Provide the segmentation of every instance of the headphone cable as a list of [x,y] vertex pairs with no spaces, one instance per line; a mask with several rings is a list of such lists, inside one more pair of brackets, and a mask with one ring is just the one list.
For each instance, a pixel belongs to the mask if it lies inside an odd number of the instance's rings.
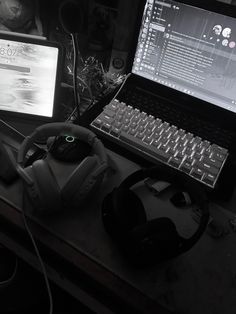
[[44,278],[48,294],[49,300],[49,314],[53,314],[53,300],[52,293],[49,281],[44,263],[42,258],[35,240],[33,235],[30,229],[26,218],[25,211],[25,193],[23,190],[22,197],[22,215],[25,228],[30,238],[36,254],[40,264]]
[[[0,196],[0,200],[9,205],[15,208],[19,211],[21,211],[25,228],[30,238],[34,248],[36,254],[40,263],[40,264],[44,278],[48,294],[50,307],[49,312],[49,314],[53,314],[53,302],[52,293],[47,274],[43,260],[41,256],[35,240],[33,235],[28,225],[25,213],[24,211],[25,207],[25,194],[23,190],[22,197],[22,207],[21,209],[10,201],[1,195]],[[14,272],[10,278],[8,280],[0,282],[0,286],[6,284],[14,279],[15,276],[18,268],[18,261],[16,257],[16,262]]]
[[80,115],[80,107],[79,109],[80,103],[80,98],[79,93],[77,90],[77,66],[78,62],[77,61],[77,55],[78,47],[76,37],[76,33],[71,33],[70,36],[71,34],[73,49],[73,56],[74,54],[73,63],[73,80],[74,96],[75,108],[77,108],[77,113],[79,117]]

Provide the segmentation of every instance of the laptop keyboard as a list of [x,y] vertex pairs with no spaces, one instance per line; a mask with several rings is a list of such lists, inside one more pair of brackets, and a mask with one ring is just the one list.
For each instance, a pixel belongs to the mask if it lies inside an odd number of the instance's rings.
[[176,126],[138,109],[119,101],[115,99],[105,106],[102,113],[91,123],[91,127],[96,133],[100,133],[108,137],[113,141],[149,160],[153,162],[161,162],[166,164],[187,174],[198,181],[214,189],[220,173],[227,158],[229,152],[226,148],[219,146]]

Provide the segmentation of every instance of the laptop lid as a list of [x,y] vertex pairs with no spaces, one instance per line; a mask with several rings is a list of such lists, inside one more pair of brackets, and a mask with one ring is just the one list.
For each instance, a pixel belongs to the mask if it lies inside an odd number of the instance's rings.
[[195,112],[199,112],[228,128],[235,129],[236,97],[235,91],[236,83],[236,19],[231,6],[217,2],[213,4],[197,1],[184,1],[178,2],[170,0],[148,0],[142,2],[142,13],[138,29],[135,50],[130,66],[132,74],[146,87],[152,86],[152,89],[160,95],[166,95],[168,99],[180,104]]
[[18,119],[27,123],[27,121],[34,121],[49,122],[56,119],[58,113],[59,79],[61,60],[61,48],[59,43],[47,41],[36,36],[30,36],[13,33],[6,33],[0,33],[0,117],[4,119],[16,121]]

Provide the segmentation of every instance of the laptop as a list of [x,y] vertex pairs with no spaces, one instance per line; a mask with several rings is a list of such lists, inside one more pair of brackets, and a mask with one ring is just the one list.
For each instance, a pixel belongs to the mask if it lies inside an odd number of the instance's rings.
[[130,63],[130,73],[121,87],[114,97],[93,120],[90,125],[93,131],[103,138],[108,139],[118,147],[123,147],[127,150],[155,164],[164,164],[185,173],[211,189],[216,188],[218,180],[231,152],[235,152],[234,141],[235,137],[236,99],[236,17],[233,16],[234,10],[228,5],[216,2],[212,6],[208,3],[197,1],[148,0],[141,2],[140,15],[135,36],[135,45],[129,59]]
[[60,44],[55,42],[51,42],[42,37],[16,33],[6,32],[0,32],[0,119],[14,127],[21,133],[28,135],[38,126],[42,124],[57,120],[59,112],[58,99],[59,97],[62,50]]

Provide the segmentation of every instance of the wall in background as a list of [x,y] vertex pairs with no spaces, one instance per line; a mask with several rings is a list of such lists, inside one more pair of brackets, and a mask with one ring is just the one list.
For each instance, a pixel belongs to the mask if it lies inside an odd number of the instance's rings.
[[[127,56],[130,49],[131,41],[134,29],[139,4],[141,0],[76,0],[79,5],[80,5],[83,18],[82,26],[79,31],[79,36],[80,48],[83,55],[92,55],[102,61],[105,68],[117,73],[122,73],[125,71]],[[53,38],[53,34],[61,31],[60,26],[57,20],[58,9],[63,0],[51,0],[46,2],[42,0],[39,0],[42,11],[42,17],[46,25],[45,29],[52,33],[49,36]],[[214,0],[229,3],[236,4],[236,0]],[[202,2],[206,0],[198,0]]]

